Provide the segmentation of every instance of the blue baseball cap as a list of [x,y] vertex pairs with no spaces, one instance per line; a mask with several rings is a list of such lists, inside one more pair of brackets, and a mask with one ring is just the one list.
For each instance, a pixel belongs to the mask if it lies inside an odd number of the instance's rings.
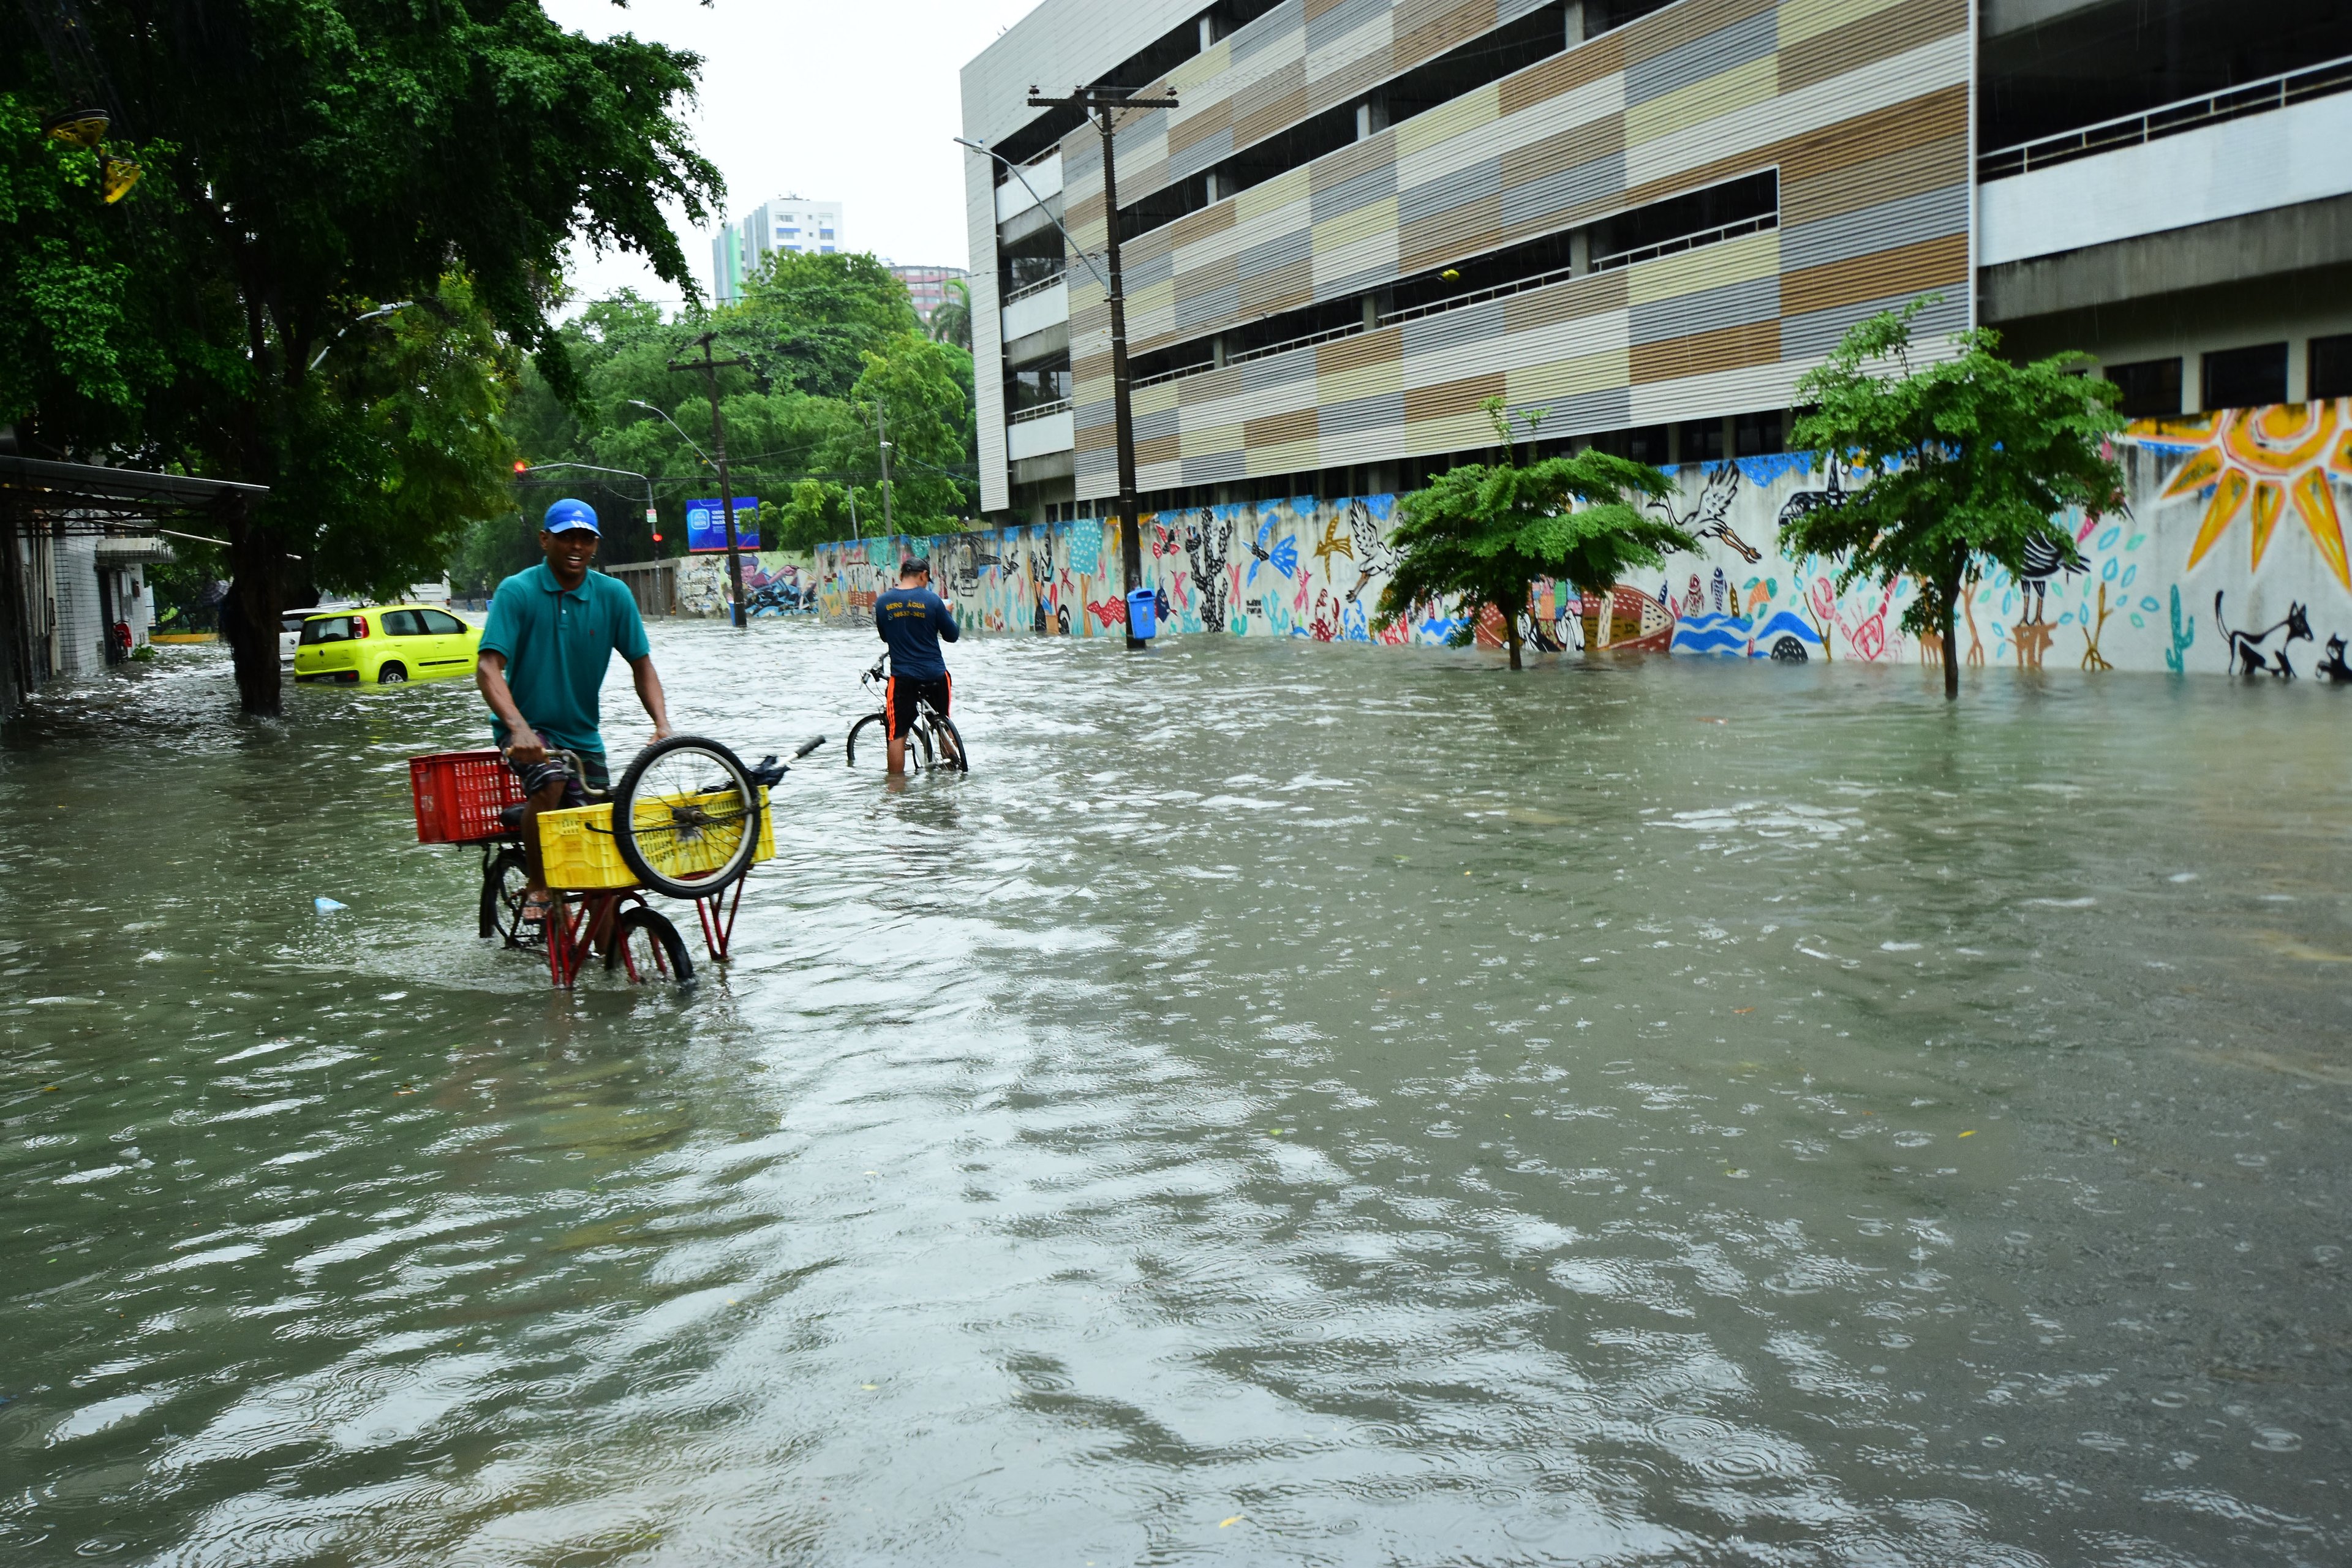
[[583,529],[601,538],[601,534],[595,511],[583,501],[567,498],[557,501],[550,507],[545,514],[542,526],[546,531],[556,532]]

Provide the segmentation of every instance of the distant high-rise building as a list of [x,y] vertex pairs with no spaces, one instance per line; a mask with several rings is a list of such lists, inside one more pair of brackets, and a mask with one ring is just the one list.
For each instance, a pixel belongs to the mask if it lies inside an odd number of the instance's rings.
[[743,282],[773,253],[829,254],[845,250],[841,205],[788,195],[771,199],[732,224],[722,226],[713,237],[713,295],[716,303],[726,304],[740,298]]
[[949,299],[949,282],[966,279],[970,275],[966,268],[950,266],[900,265],[885,261],[888,270],[905,284],[918,313],[928,325],[934,311]]

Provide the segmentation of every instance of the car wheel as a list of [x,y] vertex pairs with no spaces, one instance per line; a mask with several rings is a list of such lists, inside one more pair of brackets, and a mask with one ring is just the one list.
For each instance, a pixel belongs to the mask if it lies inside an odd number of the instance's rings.
[[388,684],[405,683],[409,679],[405,668],[398,662],[387,662],[380,668],[377,680],[379,684]]

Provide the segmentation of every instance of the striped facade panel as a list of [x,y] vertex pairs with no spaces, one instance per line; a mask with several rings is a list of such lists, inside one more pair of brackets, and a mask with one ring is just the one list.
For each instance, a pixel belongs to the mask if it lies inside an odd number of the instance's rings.
[[1399,390],[1341,403],[1327,403],[1320,408],[1320,430],[1325,436],[1354,434],[1381,430],[1402,424],[1404,417],[1404,393]]
[[1309,53],[1326,48],[1375,20],[1385,22],[1392,11],[1391,0],[1336,0],[1336,4],[1321,0],[1307,0],[1305,9],[1304,46]]
[[[1904,289],[1824,308],[1809,313],[1785,315],[1781,321],[1781,355],[1785,361],[1817,360],[1832,352],[1843,333],[1854,324],[1883,310],[1899,310],[1919,296],[1916,290]],[[1942,335],[1963,330],[1969,323],[1969,304],[1965,292],[1952,289],[1914,321],[1914,342],[1928,342]]]
[[1965,235],[1969,222],[1969,186],[1963,181],[1785,229],[1780,243],[1783,267],[1794,271],[1941,235]]
[[1630,63],[1625,71],[1625,99],[1629,105],[1644,103],[1709,80],[1738,67],[1774,57],[1778,45],[1777,12],[1768,9],[1734,20],[1710,33],[1651,58]]
[[[1831,349],[1839,331],[1879,305],[1941,292],[1938,321],[1969,320],[1970,16],[1965,0],[1678,0],[1662,9],[1134,238],[1128,250],[1132,344],[1139,353],[1199,341],[1316,302],[1364,299],[1512,246],[1770,168],[1780,174],[1778,227],[1398,322],[1392,326],[1156,384],[1149,468],[1183,484],[1484,445],[1482,397],[1550,408],[1547,435],[1788,406],[1797,377]],[[1332,83],[1369,91],[1368,64],[1400,72],[1533,8],[1528,0],[1287,0],[1175,73],[1186,107],[1119,133],[1123,199],[1148,192],[1125,177],[1131,145],[1143,178],[1182,179],[1314,113]],[[1098,289],[1073,266],[1072,331],[1082,498],[1108,493],[1108,379]],[[1064,143],[1066,218],[1082,244],[1099,244],[1103,228],[1097,137],[1082,129]]]
[[1172,404],[1165,408],[1146,411],[1139,406],[1134,415],[1135,434],[1139,440],[1173,436],[1177,432],[1181,409]]
[[1692,333],[1760,322],[1776,322],[1780,315],[1781,279],[1778,276],[1757,278],[1631,307],[1627,334],[1632,344],[1643,345]]
[[1625,187],[1625,158],[1622,152],[1534,179],[1503,193],[1499,207],[1500,222],[1507,230],[1523,226],[1556,224],[1563,215],[1602,207]]
[[1190,295],[1177,302],[1174,309],[1173,334],[1180,335],[1202,324],[1227,321],[1239,312],[1240,286],[1235,282],[1221,288]]
[[1315,190],[1310,199],[1310,222],[1320,224],[1340,215],[1352,212],[1396,194],[1397,166],[1391,159],[1329,187]]
[[[1132,304],[1133,296],[1160,284],[1172,282],[1174,276],[1174,256],[1172,250],[1139,260],[1134,255],[1123,253],[1123,278]],[[1077,270],[1084,272],[1084,263],[1073,263]]]
[[1397,193],[1399,226],[1402,227],[1442,216],[1482,198],[1498,196],[1502,189],[1503,163],[1499,155],[1486,159],[1448,175]]
[[1171,184],[1189,177],[1230,157],[1234,151],[1234,133],[1231,126],[1226,126],[1192,143],[1181,152],[1171,153],[1167,163],[1164,179],[1158,184]]

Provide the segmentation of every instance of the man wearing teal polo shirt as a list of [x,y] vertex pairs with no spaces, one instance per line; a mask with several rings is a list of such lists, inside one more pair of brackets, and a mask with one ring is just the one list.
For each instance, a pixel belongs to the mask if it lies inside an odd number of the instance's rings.
[[[595,513],[584,502],[566,498],[548,509],[540,536],[544,563],[503,579],[494,595],[478,649],[477,684],[493,714],[493,736],[529,796],[521,825],[527,866],[526,921],[544,921],[549,905],[536,822],[539,812],[585,804],[585,790],[608,790],[599,695],[614,653],[630,665],[636,692],[653,723],[655,742],[670,734],[665,697],[634,597],[624,584],[590,569],[600,538]],[[576,756],[581,769],[575,772],[563,752]]]

